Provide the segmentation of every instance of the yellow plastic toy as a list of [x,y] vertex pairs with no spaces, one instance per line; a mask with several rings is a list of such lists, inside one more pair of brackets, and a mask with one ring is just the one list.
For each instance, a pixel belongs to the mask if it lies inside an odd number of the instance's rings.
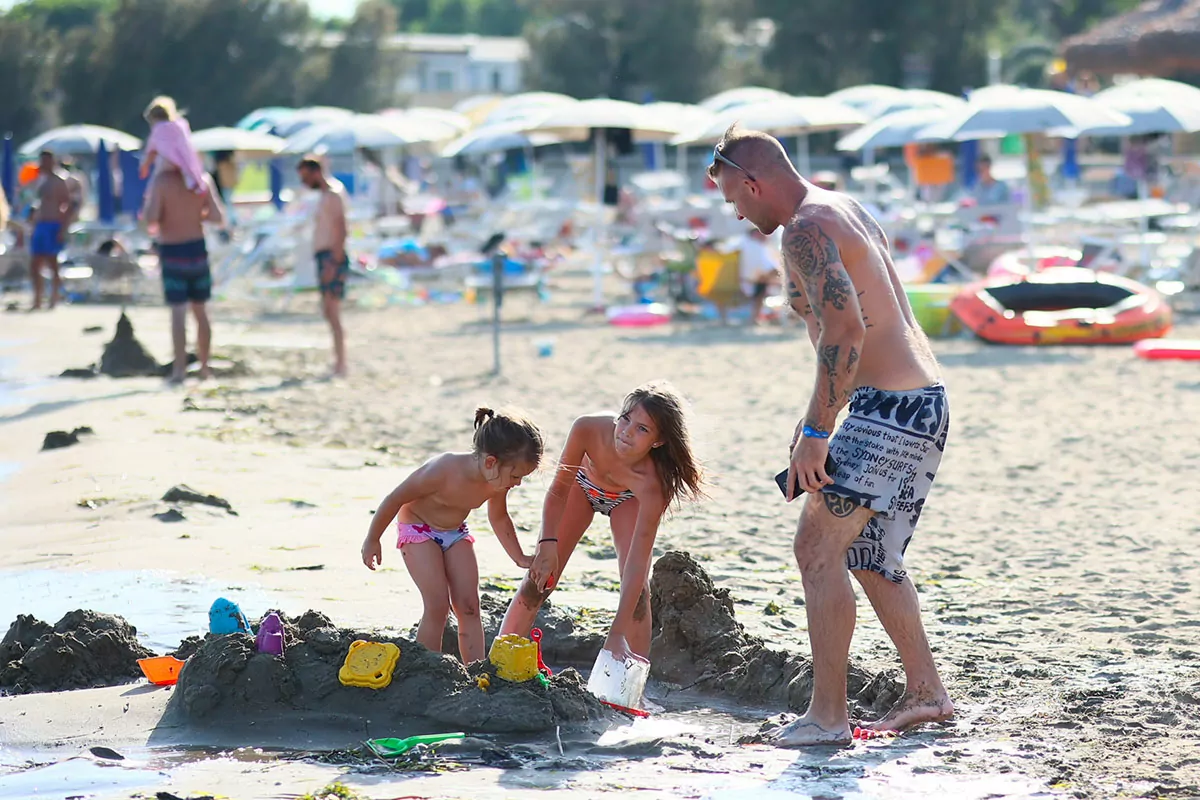
[[477,684],[480,689],[485,692],[490,688],[490,681],[487,675],[482,675],[477,678]]
[[489,660],[497,669],[497,677],[513,682],[524,682],[532,679],[538,674],[537,645],[532,641],[516,634],[506,634],[495,639],[489,652]]
[[394,669],[400,657],[400,648],[394,644],[371,642],[357,640],[351,644],[344,663],[338,674],[340,682],[344,685],[375,689],[385,688],[390,684]]

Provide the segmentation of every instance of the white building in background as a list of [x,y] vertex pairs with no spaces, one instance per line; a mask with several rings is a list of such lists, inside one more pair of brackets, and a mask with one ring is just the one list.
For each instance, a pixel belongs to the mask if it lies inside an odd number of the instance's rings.
[[[471,34],[435,34],[402,33],[391,36],[385,46],[395,53],[399,61],[399,77],[396,84],[396,100],[412,105],[450,107],[460,100],[482,94],[513,94],[525,91],[525,68],[530,56],[530,50],[525,40],[518,37],[490,37]],[[337,47],[342,37],[340,33],[328,32],[320,36],[320,45],[329,48]]]

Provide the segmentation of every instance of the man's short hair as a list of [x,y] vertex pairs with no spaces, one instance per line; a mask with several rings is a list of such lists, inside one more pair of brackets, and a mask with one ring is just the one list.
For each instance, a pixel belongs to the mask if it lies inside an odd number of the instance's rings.
[[[744,166],[743,161],[754,160],[749,158],[746,152],[751,144],[756,142],[766,144],[770,150],[781,150],[781,146],[776,138],[761,131],[747,129],[742,127],[738,120],[729,126],[716,146],[723,156],[735,162]],[[720,172],[721,168],[727,166],[714,158],[707,171],[708,177],[715,182],[717,176]],[[755,167],[748,167],[753,174]]]
[[311,170],[320,173],[323,171],[322,165],[318,159],[313,156],[305,156],[298,161],[297,168],[299,170]]
[[993,162],[990,156],[985,154],[981,154],[976,160],[977,165],[984,165],[991,166]]
[[43,150],[39,152],[39,160],[56,160],[56,156],[52,151],[48,150]]

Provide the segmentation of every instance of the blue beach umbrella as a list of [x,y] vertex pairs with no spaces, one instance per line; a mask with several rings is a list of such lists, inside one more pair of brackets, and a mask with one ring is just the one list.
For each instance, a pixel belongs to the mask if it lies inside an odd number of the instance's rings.
[[122,179],[121,211],[135,216],[140,212],[143,202],[147,182],[139,176],[140,161],[136,153],[121,149],[118,156]]
[[283,183],[282,159],[275,159],[270,162],[269,169],[271,200],[277,209],[282,209],[283,205],[282,195]]
[[15,158],[12,134],[8,133],[3,137],[2,154],[2,164],[0,164],[0,186],[11,204],[14,199],[15,181],[16,177]]
[[113,179],[108,147],[105,142],[101,140],[97,152],[97,171],[98,217],[101,222],[111,224],[115,219],[115,206],[113,194]]

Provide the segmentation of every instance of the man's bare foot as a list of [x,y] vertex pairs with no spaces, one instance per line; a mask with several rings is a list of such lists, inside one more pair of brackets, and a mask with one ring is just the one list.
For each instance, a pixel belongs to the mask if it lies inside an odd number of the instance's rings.
[[348,373],[347,366],[344,364],[335,364],[331,372],[331,377],[340,378],[345,378]]
[[862,725],[865,729],[879,731],[902,731],[923,723],[942,721],[951,718],[954,713],[954,706],[944,689],[938,692],[925,688],[907,691],[890,711],[880,720]]
[[201,382],[208,380],[212,377],[212,371],[209,366],[205,365],[200,368],[198,376]]
[[170,385],[183,385],[187,374],[174,372],[167,378],[166,383]]
[[795,747],[841,745],[849,744],[852,740],[851,731],[848,724],[837,730],[829,730],[803,717],[772,732],[766,741],[780,747]]

